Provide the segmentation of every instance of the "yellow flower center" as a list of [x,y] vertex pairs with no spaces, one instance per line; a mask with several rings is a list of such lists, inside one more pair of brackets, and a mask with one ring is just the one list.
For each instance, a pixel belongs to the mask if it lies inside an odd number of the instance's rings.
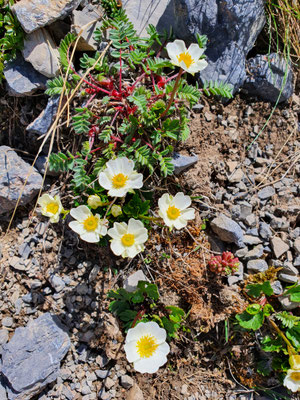
[[298,372],[292,372],[290,376],[291,378],[292,379],[297,382],[299,382],[300,380],[300,371]]
[[174,206],[170,206],[167,211],[167,215],[169,219],[173,220],[177,219],[180,215],[181,213],[179,209]]
[[85,229],[88,231],[93,231],[97,228],[98,224],[98,221],[96,217],[94,216],[89,216],[89,217],[85,219],[83,224]]
[[181,53],[178,57],[177,55],[178,62],[179,60],[179,63],[183,61],[188,69],[194,62],[194,60],[188,52],[185,52]]
[[132,234],[126,233],[128,234],[123,235],[121,239],[121,241],[124,246],[128,246],[128,247],[133,245],[135,241],[135,238],[133,234]]
[[124,187],[128,179],[128,176],[127,176],[122,173],[120,173],[116,175],[112,178],[112,183],[114,187],[114,188],[118,189]]
[[156,350],[158,346],[156,339],[152,336],[150,335],[145,335],[140,338],[137,342],[136,347],[137,347],[137,351],[139,354],[141,358],[148,358],[152,356]]
[[51,202],[47,204],[46,208],[46,212],[53,213],[51,214],[55,214],[57,213],[59,209],[59,205],[55,202]]

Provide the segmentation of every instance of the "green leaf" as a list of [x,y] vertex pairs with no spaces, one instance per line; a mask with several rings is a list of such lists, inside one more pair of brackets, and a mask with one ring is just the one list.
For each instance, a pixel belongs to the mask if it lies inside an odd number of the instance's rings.
[[176,333],[175,324],[166,317],[162,317],[162,321],[164,329],[165,329],[170,337],[174,337],[173,335]]
[[111,313],[115,313],[118,315],[125,310],[126,310],[130,307],[128,302],[123,300],[124,301],[118,300],[113,300],[109,305],[109,311],[113,312]]
[[139,290],[135,292],[132,298],[133,299],[131,299],[134,304],[141,303],[145,300],[143,293]]
[[64,69],[65,70],[67,70],[69,63],[69,54],[70,48],[77,38],[75,34],[71,33],[68,33],[65,37],[65,38],[61,40],[60,45],[58,49],[60,57],[60,61],[62,66]]
[[247,294],[255,298],[259,297],[261,294],[262,293],[268,296],[271,296],[274,292],[269,281],[266,281],[261,284],[250,284],[246,287],[248,290]]
[[266,336],[265,336],[261,342],[261,347],[263,351],[268,352],[275,352],[279,353],[283,348],[283,342],[281,338],[279,337],[273,339],[268,335]]
[[158,290],[157,285],[153,284],[148,284],[148,285],[145,289],[146,293],[149,297],[155,301],[157,301],[159,298],[159,294]]
[[266,304],[263,309],[263,315],[265,316],[269,316],[274,312],[274,308],[269,304]]
[[295,284],[287,290],[284,294],[289,294],[290,296],[290,300],[293,302],[300,302],[300,286],[299,284]]
[[261,310],[261,306],[258,304],[252,304],[247,307],[246,312],[251,315],[255,315],[259,313]]
[[121,320],[125,322],[132,321],[134,320],[137,314],[137,311],[135,311],[128,309],[130,310],[126,310],[119,313],[118,315]]
[[251,330],[255,330],[259,329],[262,325],[264,320],[264,316],[262,311],[259,312],[253,315],[252,313],[252,315],[245,311],[241,314],[237,314],[236,317],[241,327]]
[[[48,80],[46,84],[47,85],[47,89],[45,92],[47,95],[52,96],[59,95],[63,92],[64,82],[64,77],[63,79],[62,75],[51,80]],[[68,94],[70,90],[71,86],[69,82],[66,82],[65,89],[65,93]]]
[[280,320],[284,327],[291,328],[300,322],[300,317],[292,315],[292,314],[286,311],[282,311],[281,313],[278,313],[274,316],[279,320]]
[[150,202],[149,200],[143,201],[141,199],[137,193],[135,193],[130,201],[124,205],[123,209],[124,213],[130,217],[137,218],[141,215],[145,215],[146,214],[150,207]]
[[287,338],[289,339],[296,348],[298,352],[300,349],[300,325],[296,325],[298,326],[294,326],[294,327],[287,330],[286,333]]

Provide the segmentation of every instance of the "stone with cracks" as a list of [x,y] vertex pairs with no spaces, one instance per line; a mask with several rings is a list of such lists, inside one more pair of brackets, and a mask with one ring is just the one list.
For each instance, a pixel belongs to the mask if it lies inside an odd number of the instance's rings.
[[48,384],[56,380],[58,375],[61,361],[69,349],[70,345],[70,340],[65,327],[60,322],[57,316],[47,313],[29,323],[26,327],[17,328],[9,343],[3,345],[1,373],[4,376],[9,400],[28,400],[40,392]]
[[19,97],[26,96],[30,96],[39,89],[46,89],[46,84],[47,78],[35,70],[30,63],[26,62],[19,53],[16,58],[12,61],[8,62],[4,69],[4,74],[9,95]]
[[[100,19],[103,14],[101,7],[95,7],[89,4],[81,10],[73,10],[73,20],[72,31],[78,35],[84,25],[90,24],[82,33],[81,31],[81,36],[77,45],[77,50],[84,51],[90,51],[97,50],[99,43],[95,41],[94,36],[94,32],[96,28],[100,29],[101,25]],[[95,23],[91,24],[90,23],[98,19]]]
[[242,86],[246,78],[245,62],[247,54],[252,48],[257,38],[265,23],[264,0],[251,1],[247,0],[230,0],[226,1],[212,0],[201,1],[197,0],[174,0],[175,14],[175,18],[172,24],[177,38],[181,38],[190,42],[195,42],[195,33],[208,35],[208,43],[206,52],[208,67],[201,71],[200,76],[201,80],[214,80],[223,81],[232,85],[235,91]]
[[235,243],[239,247],[244,247],[243,232],[240,226],[234,221],[223,214],[218,217],[213,219],[211,223],[211,227],[213,231],[217,234],[220,239],[226,242]]
[[[42,178],[40,174],[20,157],[9,146],[0,146],[0,215],[13,210],[17,203],[20,194],[21,194],[20,205],[25,205],[31,201],[38,193],[42,184]],[[26,185],[24,186],[26,179],[27,179]],[[20,193],[23,189],[23,194]]]
[[293,73],[290,65],[286,63],[284,57],[275,53],[271,53],[269,56],[265,55],[259,55],[249,60],[247,64],[249,72],[249,75],[245,82],[244,87],[250,95],[256,96],[263,100],[273,103],[275,103],[279,97],[280,103],[285,101],[291,97],[293,93]]
[[70,13],[79,6],[82,0],[22,0],[14,4],[11,8],[15,14],[26,33],[30,33],[40,28],[50,24],[55,21],[59,19],[63,19]]
[[23,56],[26,61],[31,63],[35,70],[39,72],[43,75],[49,78],[55,77],[58,73],[60,68],[59,53],[53,40],[51,36],[45,28],[41,28],[27,35],[24,42],[24,47],[22,51]]

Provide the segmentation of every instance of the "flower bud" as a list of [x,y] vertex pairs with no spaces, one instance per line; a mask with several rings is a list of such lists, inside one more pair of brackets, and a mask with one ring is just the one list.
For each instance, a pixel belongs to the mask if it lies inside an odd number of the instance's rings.
[[117,217],[122,214],[122,208],[118,205],[113,205],[111,209],[111,212],[114,217]]
[[98,195],[90,195],[87,202],[89,207],[92,207],[90,208],[95,209],[103,205],[103,203]]

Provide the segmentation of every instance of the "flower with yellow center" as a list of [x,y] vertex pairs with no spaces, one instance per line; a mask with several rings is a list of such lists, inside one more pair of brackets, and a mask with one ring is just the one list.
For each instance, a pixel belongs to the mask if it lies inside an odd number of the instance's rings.
[[170,347],[166,342],[166,331],[160,327],[156,322],[151,321],[146,323],[142,322],[138,323],[135,327],[128,330],[124,347],[126,355],[128,361],[133,363],[135,370],[142,373],[156,373],[160,366],[164,365],[167,361],[167,355],[170,351]]
[[205,49],[201,49],[198,44],[191,44],[187,50],[184,41],[180,40],[175,40],[174,42],[168,43],[166,47],[168,55],[171,60],[172,64],[181,67],[185,71],[193,75],[198,72],[204,69],[208,64],[204,59],[200,59]]
[[70,215],[77,221],[72,221],[68,224],[72,230],[79,234],[81,239],[87,242],[92,243],[97,243],[101,238],[107,234],[107,229],[108,221],[101,219],[99,214],[93,215],[89,208],[84,205],[82,205],[76,208],[70,210]]
[[287,371],[287,374],[284,380],[283,385],[285,386],[293,392],[300,392],[300,355],[293,355],[289,357],[289,362],[291,367],[292,368]]
[[134,171],[134,162],[125,157],[117,158],[117,159],[108,161],[106,164],[106,169],[99,174],[99,184],[104,188],[108,190],[108,195],[114,197],[124,197],[127,193],[133,189],[140,189],[143,185],[143,175]]
[[91,209],[96,209],[104,204],[98,195],[90,195],[88,198],[87,202],[89,207],[93,208]]
[[119,223],[115,222],[112,228],[108,230],[108,235],[112,237],[111,244],[111,249],[115,255],[125,257],[133,258],[139,253],[144,250],[144,243],[147,241],[148,237],[147,229],[146,229],[141,221],[130,218],[128,224],[128,225],[124,222]]
[[50,218],[50,222],[55,223],[59,222],[59,216],[63,209],[59,196],[55,196],[53,197],[47,194],[43,194],[38,200],[38,203],[41,207],[41,214]]
[[172,229],[174,227],[177,229],[181,229],[187,225],[188,220],[191,220],[195,218],[194,209],[188,208],[191,204],[191,197],[184,195],[181,191],[174,196],[174,197],[166,193],[158,200],[159,210],[159,214],[163,219],[166,225]]
[[111,212],[114,217],[117,217],[122,214],[122,210],[121,206],[117,205],[113,205],[111,209]]

